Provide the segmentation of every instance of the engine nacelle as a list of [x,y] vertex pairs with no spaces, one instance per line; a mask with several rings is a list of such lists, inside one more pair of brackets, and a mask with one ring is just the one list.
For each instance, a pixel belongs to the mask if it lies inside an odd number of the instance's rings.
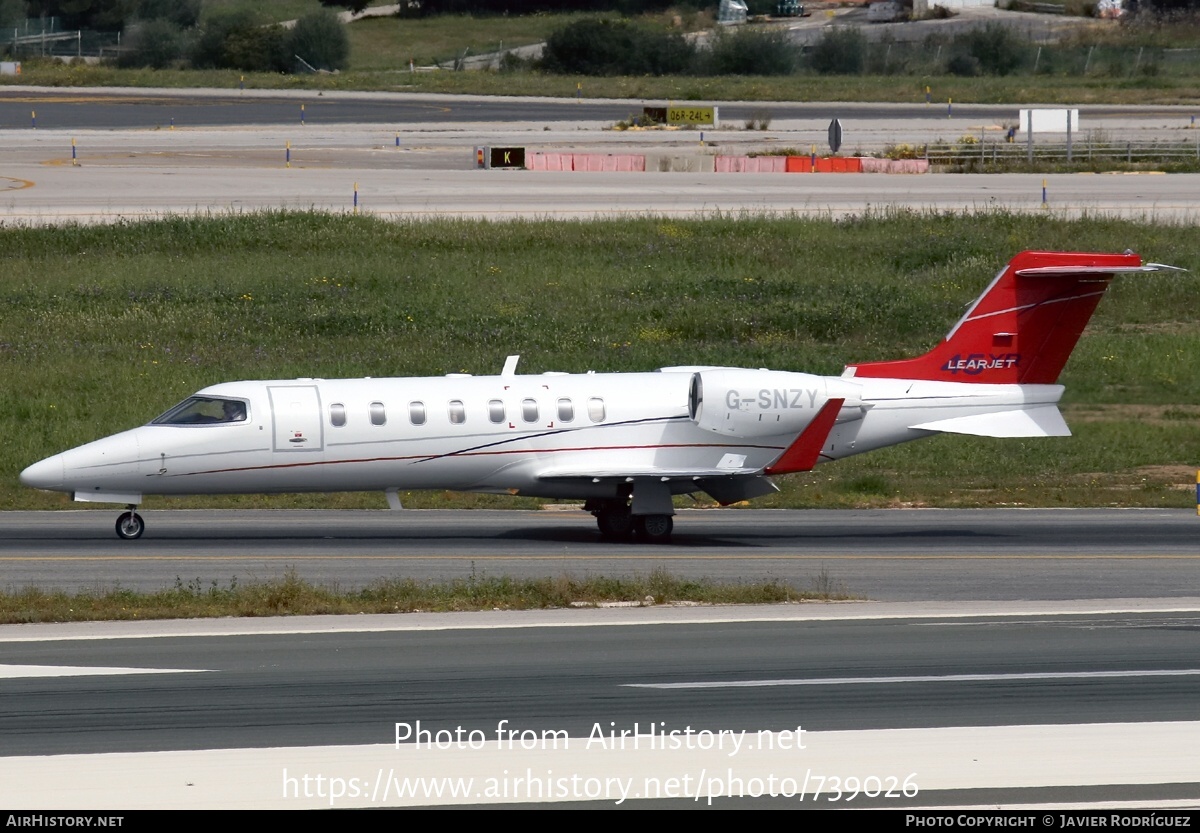
[[838,422],[861,417],[861,389],[858,384],[838,378],[778,371],[738,369],[734,370],[708,370],[695,373],[692,378],[689,400],[689,415],[701,428],[742,438],[751,438],[800,433],[829,399],[844,399]]

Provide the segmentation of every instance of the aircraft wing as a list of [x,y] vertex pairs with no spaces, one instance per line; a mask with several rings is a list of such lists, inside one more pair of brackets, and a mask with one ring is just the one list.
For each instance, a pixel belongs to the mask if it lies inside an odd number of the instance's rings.
[[772,464],[763,469],[748,468],[732,465],[725,467],[702,467],[669,469],[657,467],[630,467],[613,470],[552,469],[539,473],[538,478],[544,480],[586,481],[595,484],[610,482],[635,483],[639,480],[652,480],[663,484],[686,482],[689,492],[698,488],[725,505],[778,491],[778,487],[765,475],[810,471],[816,464],[820,452],[826,442],[844,402],[842,398],[828,400],[807,426]]
[[553,469],[538,473],[539,480],[588,480],[595,483],[614,480],[629,482],[645,478],[655,479],[665,482],[675,480],[696,480],[713,477],[732,477],[762,474],[761,469],[745,468],[704,468],[668,469],[653,467],[629,467],[616,470],[598,470]]
[[777,492],[778,488],[760,469],[740,468],[711,468],[669,469],[650,467],[631,467],[617,471],[585,471],[566,469],[549,470],[538,474],[540,480],[585,482],[595,484],[606,482],[632,483],[649,480],[662,484],[676,494],[703,491],[723,505],[727,505]]

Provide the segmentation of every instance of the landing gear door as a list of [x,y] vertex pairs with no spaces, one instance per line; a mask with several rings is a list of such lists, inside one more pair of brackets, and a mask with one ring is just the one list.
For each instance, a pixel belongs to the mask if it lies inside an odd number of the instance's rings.
[[277,452],[323,451],[323,425],[319,393],[317,386],[268,386],[272,410],[273,432],[273,449]]

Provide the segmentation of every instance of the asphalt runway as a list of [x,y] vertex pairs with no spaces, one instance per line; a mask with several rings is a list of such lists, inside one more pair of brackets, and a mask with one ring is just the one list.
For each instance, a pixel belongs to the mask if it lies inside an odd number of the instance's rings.
[[[298,90],[259,90],[90,88],[64,89],[0,85],[0,130],[18,130],[35,126],[44,129],[141,129],[168,126],[173,119],[178,127],[243,126],[300,123],[302,105],[306,124],[377,124],[401,126],[439,123],[608,122],[622,119],[644,106],[666,103],[656,100],[480,96],[393,92],[317,92]],[[719,106],[723,119],[734,124],[766,113],[781,121],[845,119],[860,122],[910,122],[934,119],[951,120],[956,112],[963,120],[999,121],[1016,117],[1017,106],[936,102],[891,103],[779,101],[775,102],[705,102]],[[1122,120],[1152,124],[1160,120],[1178,127],[1189,124],[1194,109],[1187,106],[1080,105],[1081,119],[1096,121]]]
[[[577,611],[499,621],[495,615],[418,616],[280,620],[274,633],[215,634],[182,636],[179,625],[70,626],[42,637],[12,626],[0,628],[0,690],[7,704],[1,715],[0,801],[8,808],[278,808],[568,802],[573,806],[639,806],[910,807],[1018,806],[1195,807],[1200,801],[1199,721],[1200,673],[1194,650],[1198,613],[1088,612],[1079,605],[984,617],[908,607],[908,615],[866,608],[827,619],[807,617],[804,608],[678,611]],[[444,779],[470,779],[470,787],[451,795]]]
[[602,543],[592,517],[580,511],[148,511],[146,536],[133,542],[118,540],[112,530],[118,510],[3,513],[0,517],[0,560],[6,588],[101,589],[119,587],[156,591],[180,581],[205,586],[278,579],[290,572],[316,583],[358,588],[383,578],[464,579],[474,574],[523,577],[646,574],[663,567],[676,576],[731,581],[780,579],[801,588],[834,588],[861,598],[889,601],[1153,598],[1200,596],[1199,520],[1190,510],[888,510],[866,511],[703,510],[680,512],[671,545]]
[[[233,126],[299,124],[301,118],[313,125],[344,124],[380,124],[400,126],[432,123],[617,121],[639,111],[643,101],[603,99],[558,99],[534,97],[455,96],[429,94],[263,90],[138,90],[126,88],[50,89],[6,85],[0,88],[0,131],[27,128],[83,130],[167,127],[173,119],[178,127]],[[768,112],[778,119],[842,119],[888,121],[930,118],[934,113],[947,118],[946,102],[902,104],[800,102],[717,102],[725,119],[734,123]],[[1169,107],[1122,107],[1091,105],[1082,110],[1092,118],[1124,118],[1130,116],[1184,118],[1186,110]],[[995,120],[1015,117],[1015,107],[1003,105],[959,105],[960,117]]]

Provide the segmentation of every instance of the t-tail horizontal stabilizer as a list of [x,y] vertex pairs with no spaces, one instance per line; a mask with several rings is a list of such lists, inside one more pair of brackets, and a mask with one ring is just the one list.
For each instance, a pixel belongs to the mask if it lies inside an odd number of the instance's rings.
[[1033,408],[1013,410],[952,418],[912,425],[912,429],[1000,438],[1010,438],[1070,436],[1070,431],[1057,407],[1052,404]]

